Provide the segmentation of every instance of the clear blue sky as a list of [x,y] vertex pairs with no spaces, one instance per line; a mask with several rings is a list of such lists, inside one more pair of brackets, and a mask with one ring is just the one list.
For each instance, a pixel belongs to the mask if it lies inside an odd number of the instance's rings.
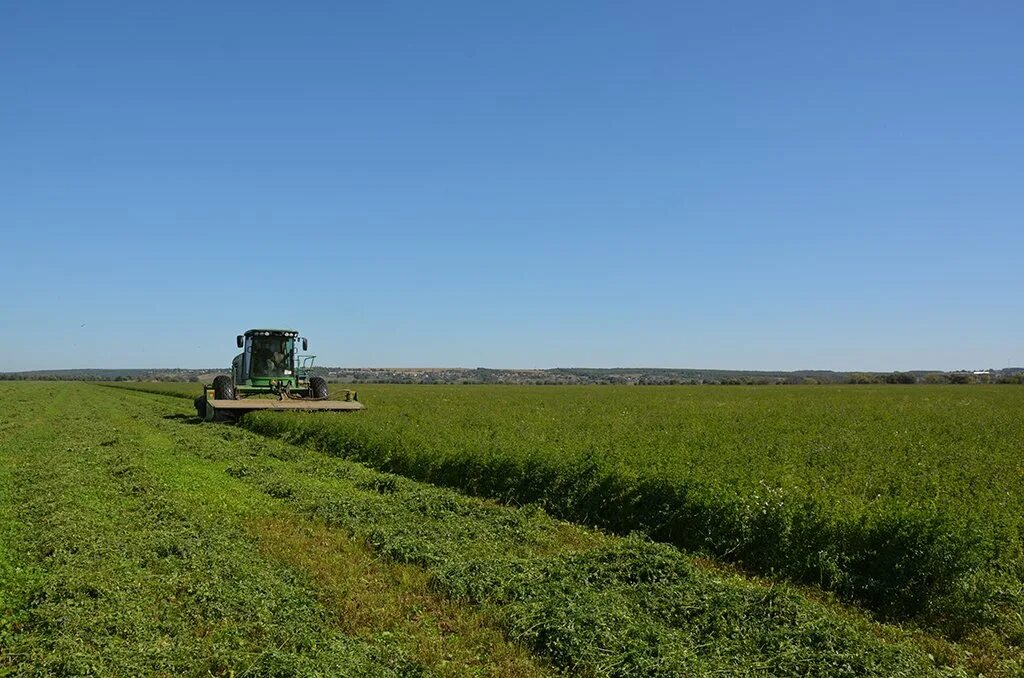
[[225,365],[235,352],[234,335],[250,326],[297,326],[325,364],[373,366],[660,366],[753,369],[889,369],[997,367],[1024,364],[1024,5],[1019,2],[648,2],[109,3],[5,2],[0,10],[0,235],[6,285],[0,306],[0,369]]

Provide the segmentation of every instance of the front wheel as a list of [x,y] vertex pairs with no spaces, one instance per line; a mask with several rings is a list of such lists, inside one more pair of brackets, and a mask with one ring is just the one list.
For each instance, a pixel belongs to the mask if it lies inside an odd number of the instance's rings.
[[213,382],[214,394],[215,399],[222,400],[235,400],[235,388],[231,377],[223,375],[215,377]]
[[199,396],[194,399],[194,404],[198,417],[205,420],[206,414],[206,397],[204,394],[203,396]]
[[309,381],[309,385],[311,396],[316,399],[328,399],[329,395],[327,382],[323,377],[312,377]]

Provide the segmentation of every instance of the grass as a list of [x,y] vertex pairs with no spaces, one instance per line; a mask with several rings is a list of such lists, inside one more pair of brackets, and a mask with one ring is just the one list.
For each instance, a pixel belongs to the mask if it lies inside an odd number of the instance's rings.
[[1024,525],[1024,473],[1018,444],[1024,436],[1024,389],[1008,386],[729,388],[691,387],[477,387],[365,386],[359,390],[369,409],[356,416],[256,414],[246,416],[244,426],[389,471],[514,504],[536,503],[555,515],[625,534],[637,529],[658,540],[740,565],[745,569],[829,589],[890,619],[912,620],[955,638],[992,631],[1014,646],[1024,641],[1020,610],[1024,605],[1024,561],[1021,536]]
[[292,516],[278,516],[257,522],[253,527],[266,553],[307,573],[313,581],[320,597],[337,609],[340,628],[351,634],[393,634],[406,638],[413,656],[440,673],[478,673],[513,676],[541,676],[549,672],[544,665],[532,660],[522,646],[508,643],[486,615],[434,592],[428,574],[419,567],[380,560],[363,542],[355,541],[321,523],[316,523]]
[[927,675],[958,672],[969,658],[961,654],[931,658],[919,635],[877,623],[834,603],[818,601],[791,587],[710,568],[673,548],[638,537],[618,538],[560,522],[535,507],[513,508],[474,499],[231,427],[195,424],[187,401],[71,384],[5,384],[1,423],[8,441],[0,451],[3,619],[15,619],[0,634],[1,664],[20,674],[157,673],[275,675],[302,674],[544,674],[553,670],[585,675]]
[[[22,410],[37,411],[29,425],[18,416],[19,432],[7,438],[0,466],[5,468],[3,548],[14,567],[2,572],[6,624],[0,636],[0,665],[19,675],[418,675],[426,673],[461,675],[468,665],[490,675],[537,675],[546,672],[522,649],[509,646],[492,626],[462,624],[463,635],[425,640],[433,631],[423,624],[404,634],[399,623],[368,626],[346,616],[347,610],[311,584],[311,573],[271,554],[289,551],[263,528],[282,513],[279,501],[234,481],[219,469],[183,451],[205,433],[162,418],[148,406],[112,403],[89,387],[31,385],[14,390]],[[382,574],[367,546],[348,543],[347,554],[360,556],[339,581],[361,582]],[[451,647],[450,658],[431,657],[419,651],[419,644]],[[381,603],[378,595],[354,588],[350,601],[362,599],[367,607]],[[429,600],[432,592],[420,580],[405,587]],[[482,660],[475,647],[482,641],[493,650]]]
[[99,385],[164,395],[192,399],[202,394],[202,384],[187,382],[95,382]]

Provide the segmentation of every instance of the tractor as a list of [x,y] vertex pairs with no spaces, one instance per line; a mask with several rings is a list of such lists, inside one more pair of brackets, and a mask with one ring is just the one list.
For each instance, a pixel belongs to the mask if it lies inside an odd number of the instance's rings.
[[194,400],[198,416],[203,419],[220,421],[235,420],[246,412],[257,410],[350,411],[364,408],[354,391],[346,390],[339,400],[330,400],[327,381],[322,377],[309,375],[315,356],[298,352],[300,344],[303,352],[308,351],[308,340],[291,329],[251,329],[236,338],[237,347],[243,351],[232,359],[231,375],[218,375],[211,385],[204,385],[203,394]]

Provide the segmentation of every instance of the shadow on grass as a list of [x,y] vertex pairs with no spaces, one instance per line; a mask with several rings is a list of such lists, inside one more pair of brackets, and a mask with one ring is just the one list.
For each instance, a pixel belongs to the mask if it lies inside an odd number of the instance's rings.
[[172,420],[179,421],[182,423],[192,425],[197,425],[203,423],[203,420],[196,416],[183,414],[172,414],[161,417],[166,420]]

